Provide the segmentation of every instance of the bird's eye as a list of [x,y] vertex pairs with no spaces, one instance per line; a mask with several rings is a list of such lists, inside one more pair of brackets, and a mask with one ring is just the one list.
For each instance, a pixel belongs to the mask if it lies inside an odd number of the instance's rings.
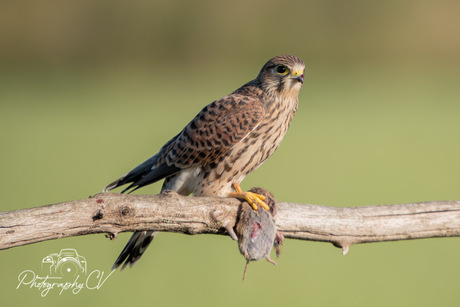
[[284,76],[284,75],[288,74],[289,71],[288,68],[283,65],[278,65],[275,70],[276,70],[277,73]]

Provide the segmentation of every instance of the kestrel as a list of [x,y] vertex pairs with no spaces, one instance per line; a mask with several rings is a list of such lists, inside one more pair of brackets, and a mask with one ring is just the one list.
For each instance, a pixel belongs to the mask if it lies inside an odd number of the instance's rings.
[[[282,55],[270,59],[262,68],[258,76],[229,95],[211,103],[201,110],[191,122],[178,134],[170,140],[153,156],[123,176],[104,188],[104,192],[126,184],[131,184],[121,192],[133,191],[164,178],[162,191],[169,189],[183,195],[226,197],[236,197],[246,199],[256,210],[258,204],[268,210],[268,206],[263,202],[264,196],[249,192],[241,192],[239,185],[245,177],[264,163],[279,146],[298,107],[298,96],[304,81],[305,65],[300,58],[290,55]],[[124,263],[123,268],[128,264],[133,265],[141,256],[157,233],[152,231],[140,231],[133,234],[113,266],[115,268]]]

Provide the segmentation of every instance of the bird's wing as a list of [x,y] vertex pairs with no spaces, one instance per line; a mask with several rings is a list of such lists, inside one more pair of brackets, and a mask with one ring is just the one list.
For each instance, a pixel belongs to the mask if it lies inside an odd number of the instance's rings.
[[217,162],[219,157],[225,154],[241,141],[259,125],[265,112],[264,105],[260,99],[236,94],[232,94],[216,101],[207,106],[176,136],[163,146],[159,152],[124,176],[107,186],[104,191],[110,190],[124,184],[131,183],[122,193],[132,188],[136,189],[170,176],[184,169],[199,165],[207,165]]
[[[126,184],[131,183],[128,187],[124,189],[121,193],[124,193],[134,187],[141,188],[138,185],[139,182],[145,180],[146,178],[152,183],[172,175],[180,171],[181,169],[174,166],[164,163],[165,150],[170,144],[174,142],[178,135],[177,135],[166,143],[157,154],[151,157],[141,164],[136,167],[132,170],[118,179],[106,186],[102,191],[105,192]],[[133,192],[135,190],[131,190],[129,193]]]
[[265,110],[262,101],[256,98],[233,94],[225,97],[212,103],[206,107],[187,125],[170,146],[166,160],[167,164],[174,165],[181,168],[185,168],[193,166],[210,164],[217,161],[219,157],[225,154],[246,137],[259,125],[263,117]]

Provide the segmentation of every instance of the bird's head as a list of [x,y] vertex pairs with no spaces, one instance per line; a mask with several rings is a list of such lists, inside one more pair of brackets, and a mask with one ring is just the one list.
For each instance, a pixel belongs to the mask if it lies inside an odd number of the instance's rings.
[[282,55],[271,58],[262,68],[257,78],[265,92],[275,95],[281,95],[297,97],[304,82],[304,77],[305,65],[301,59],[292,55]]

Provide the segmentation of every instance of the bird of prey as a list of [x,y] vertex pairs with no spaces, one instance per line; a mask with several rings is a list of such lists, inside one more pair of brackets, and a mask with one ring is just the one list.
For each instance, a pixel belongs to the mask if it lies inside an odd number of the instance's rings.
[[[230,94],[209,104],[200,111],[183,130],[170,140],[153,156],[104,188],[105,192],[126,184],[130,184],[122,193],[135,190],[165,178],[161,191],[172,190],[184,195],[224,197],[235,197],[247,200],[256,211],[259,205],[269,211],[269,207],[264,202],[264,196],[251,192],[241,192],[239,185],[245,177],[265,162],[279,146],[298,107],[298,96],[304,81],[305,65],[301,59],[292,55],[283,55],[271,58],[262,68],[255,79],[245,84]],[[135,232],[114,264],[114,269],[123,264],[123,268],[128,264],[133,265],[141,256],[157,233],[152,231],[140,231]]]

